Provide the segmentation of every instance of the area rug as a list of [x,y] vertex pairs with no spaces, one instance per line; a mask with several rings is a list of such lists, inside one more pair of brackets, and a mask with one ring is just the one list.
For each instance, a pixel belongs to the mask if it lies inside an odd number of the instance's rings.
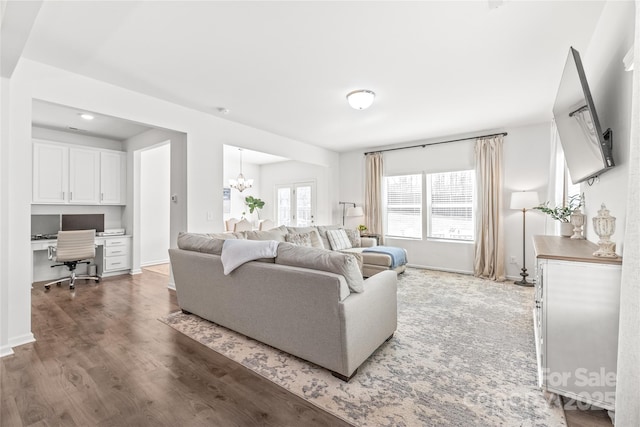
[[360,368],[348,384],[335,378],[326,370],[195,316],[176,312],[160,320],[206,346],[241,364],[323,409],[357,426],[566,426],[563,410],[557,404],[548,402],[536,385],[536,361],[532,323],[533,290],[506,283],[498,283],[464,275],[409,268],[398,280],[398,329],[393,338],[377,350]]

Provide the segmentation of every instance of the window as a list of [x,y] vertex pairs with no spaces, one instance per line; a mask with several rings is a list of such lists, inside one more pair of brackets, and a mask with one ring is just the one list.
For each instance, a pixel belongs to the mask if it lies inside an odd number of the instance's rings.
[[431,174],[427,174],[427,191],[428,233],[429,238],[473,241],[475,224],[474,217],[474,188],[475,174],[474,170]]
[[314,225],[315,211],[314,195],[315,191],[315,183],[311,182],[305,183],[296,183],[288,185],[281,185],[276,187],[277,215],[277,221],[278,225],[293,226],[297,226],[301,227]]
[[395,237],[422,238],[422,174],[410,175],[385,177],[386,200],[386,235]]

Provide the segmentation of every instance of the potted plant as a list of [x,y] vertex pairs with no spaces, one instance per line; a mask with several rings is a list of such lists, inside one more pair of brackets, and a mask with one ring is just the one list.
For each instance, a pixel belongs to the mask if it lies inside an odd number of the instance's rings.
[[259,220],[260,218],[259,210],[263,208],[265,204],[265,202],[258,198],[254,198],[253,196],[247,196],[245,199],[245,204],[249,210],[249,213],[253,214],[255,210],[257,214]]
[[584,194],[577,194],[570,197],[567,204],[553,207],[550,207],[550,202],[548,201],[538,206],[533,208],[547,214],[552,218],[560,222],[561,224],[561,235],[566,236],[571,236],[573,233],[573,227],[570,222],[571,218],[571,214],[577,211],[584,206]]
[[367,230],[367,227],[363,224],[359,224],[357,228],[359,231],[362,236]]

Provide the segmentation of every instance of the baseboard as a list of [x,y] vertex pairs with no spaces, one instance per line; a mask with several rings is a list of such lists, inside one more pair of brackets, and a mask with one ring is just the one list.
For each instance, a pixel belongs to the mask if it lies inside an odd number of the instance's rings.
[[11,348],[31,343],[36,341],[35,337],[34,337],[33,333],[30,332],[30,333],[22,335],[22,336],[11,338],[8,343]]
[[131,275],[135,275],[142,274],[142,270],[140,269],[135,269],[130,270],[129,274]]
[[440,271],[468,275],[473,275],[473,271],[468,271],[453,269],[448,269],[440,267],[432,266],[427,266],[415,264],[410,264],[410,263],[406,265],[413,268],[424,269]]
[[7,345],[8,346],[4,346],[0,347],[0,358],[12,355],[14,354],[12,347]]
[[166,260],[157,260],[144,263],[140,265],[142,268],[147,267],[164,264],[167,264],[171,261],[168,259],[164,259]]
[[168,288],[169,289],[174,291],[176,290],[175,283],[171,282],[169,282],[167,286]]

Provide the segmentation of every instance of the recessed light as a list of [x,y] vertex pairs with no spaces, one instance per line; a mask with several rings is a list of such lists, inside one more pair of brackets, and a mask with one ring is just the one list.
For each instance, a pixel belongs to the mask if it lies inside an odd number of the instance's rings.
[[95,117],[92,115],[88,113],[81,113],[79,114],[82,119],[87,120],[89,121],[94,119]]
[[217,110],[220,114],[224,114],[225,115],[229,113],[230,111],[230,110],[224,107],[218,107]]

